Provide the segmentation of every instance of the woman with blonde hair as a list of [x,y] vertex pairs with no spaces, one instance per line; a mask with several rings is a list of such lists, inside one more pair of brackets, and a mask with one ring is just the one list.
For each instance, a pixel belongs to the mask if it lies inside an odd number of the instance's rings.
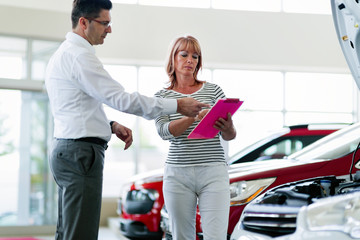
[[[227,238],[227,232],[230,198],[228,169],[223,149],[220,143],[220,135],[226,142],[237,137],[230,113],[226,119],[219,118],[213,126],[221,131],[216,137],[209,139],[187,139],[189,134],[196,126],[208,110],[204,110],[196,117],[187,117],[180,114],[171,114],[158,117],[155,121],[159,135],[165,140],[170,140],[170,146],[166,162],[163,183],[163,189],[165,204],[169,214],[173,240],[194,240],[196,232],[196,209],[198,204],[200,212],[203,232],[205,240],[218,240]],[[218,99],[225,98],[225,94],[218,85],[204,81],[198,80],[198,73],[202,66],[202,55],[200,45],[197,39],[191,36],[183,36],[175,39],[170,46],[166,69],[169,79],[168,87],[157,92],[155,96],[160,98],[177,99],[190,96],[199,101],[213,106]]]

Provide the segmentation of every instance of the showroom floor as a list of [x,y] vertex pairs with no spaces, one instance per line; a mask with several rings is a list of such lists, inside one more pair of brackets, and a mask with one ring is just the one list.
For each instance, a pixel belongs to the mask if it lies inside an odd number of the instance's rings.
[[[129,240],[120,234],[113,231],[112,229],[108,228],[100,228],[99,231],[99,235],[98,240]],[[40,240],[54,240],[54,236],[37,236],[36,238]]]
[[[99,231],[99,235],[98,240],[128,240],[128,238],[124,237],[120,232],[118,229],[118,219],[116,218],[113,218],[109,219],[109,227],[100,227]],[[42,240],[54,240],[54,236],[38,236],[35,238]]]

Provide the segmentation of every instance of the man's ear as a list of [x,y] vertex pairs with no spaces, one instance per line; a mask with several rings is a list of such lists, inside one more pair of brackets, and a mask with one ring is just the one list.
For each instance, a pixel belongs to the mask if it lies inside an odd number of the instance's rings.
[[88,26],[88,20],[86,18],[82,17],[80,17],[79,20],[78,24],[79,26],[82,30],[86,30]]

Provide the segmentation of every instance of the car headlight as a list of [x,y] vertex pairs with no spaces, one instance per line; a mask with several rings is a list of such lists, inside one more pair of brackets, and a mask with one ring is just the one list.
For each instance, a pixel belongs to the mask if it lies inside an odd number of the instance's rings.
[[230,184],[230,205],[233,206],[246,204],[251,201],[257,196],[261,193],[270,185],[274,182],[276,178],[275,177],[273,178],[268,178],[236,182]]
[[310,231],[340,231],[347,234],[353,238],[360,238],[360,194],[358,193],[356,194],[350,194],[327,198],[322,200],[318,203],[315,203],[309,206],[304,210],[303,210],[307,220],[307,225]]

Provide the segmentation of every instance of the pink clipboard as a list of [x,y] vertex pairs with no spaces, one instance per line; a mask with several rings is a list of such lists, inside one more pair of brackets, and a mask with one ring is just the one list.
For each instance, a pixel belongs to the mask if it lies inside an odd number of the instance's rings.
[[220,131],[213,127],[216,121],[220,118],[226,119],[229,112],[233,115],[240,107],[244,103],[238,99],[232,98],[226,99],[219,99],[215,104],[188,136],[188,138],[193,139],[206,139],[215,137]]

